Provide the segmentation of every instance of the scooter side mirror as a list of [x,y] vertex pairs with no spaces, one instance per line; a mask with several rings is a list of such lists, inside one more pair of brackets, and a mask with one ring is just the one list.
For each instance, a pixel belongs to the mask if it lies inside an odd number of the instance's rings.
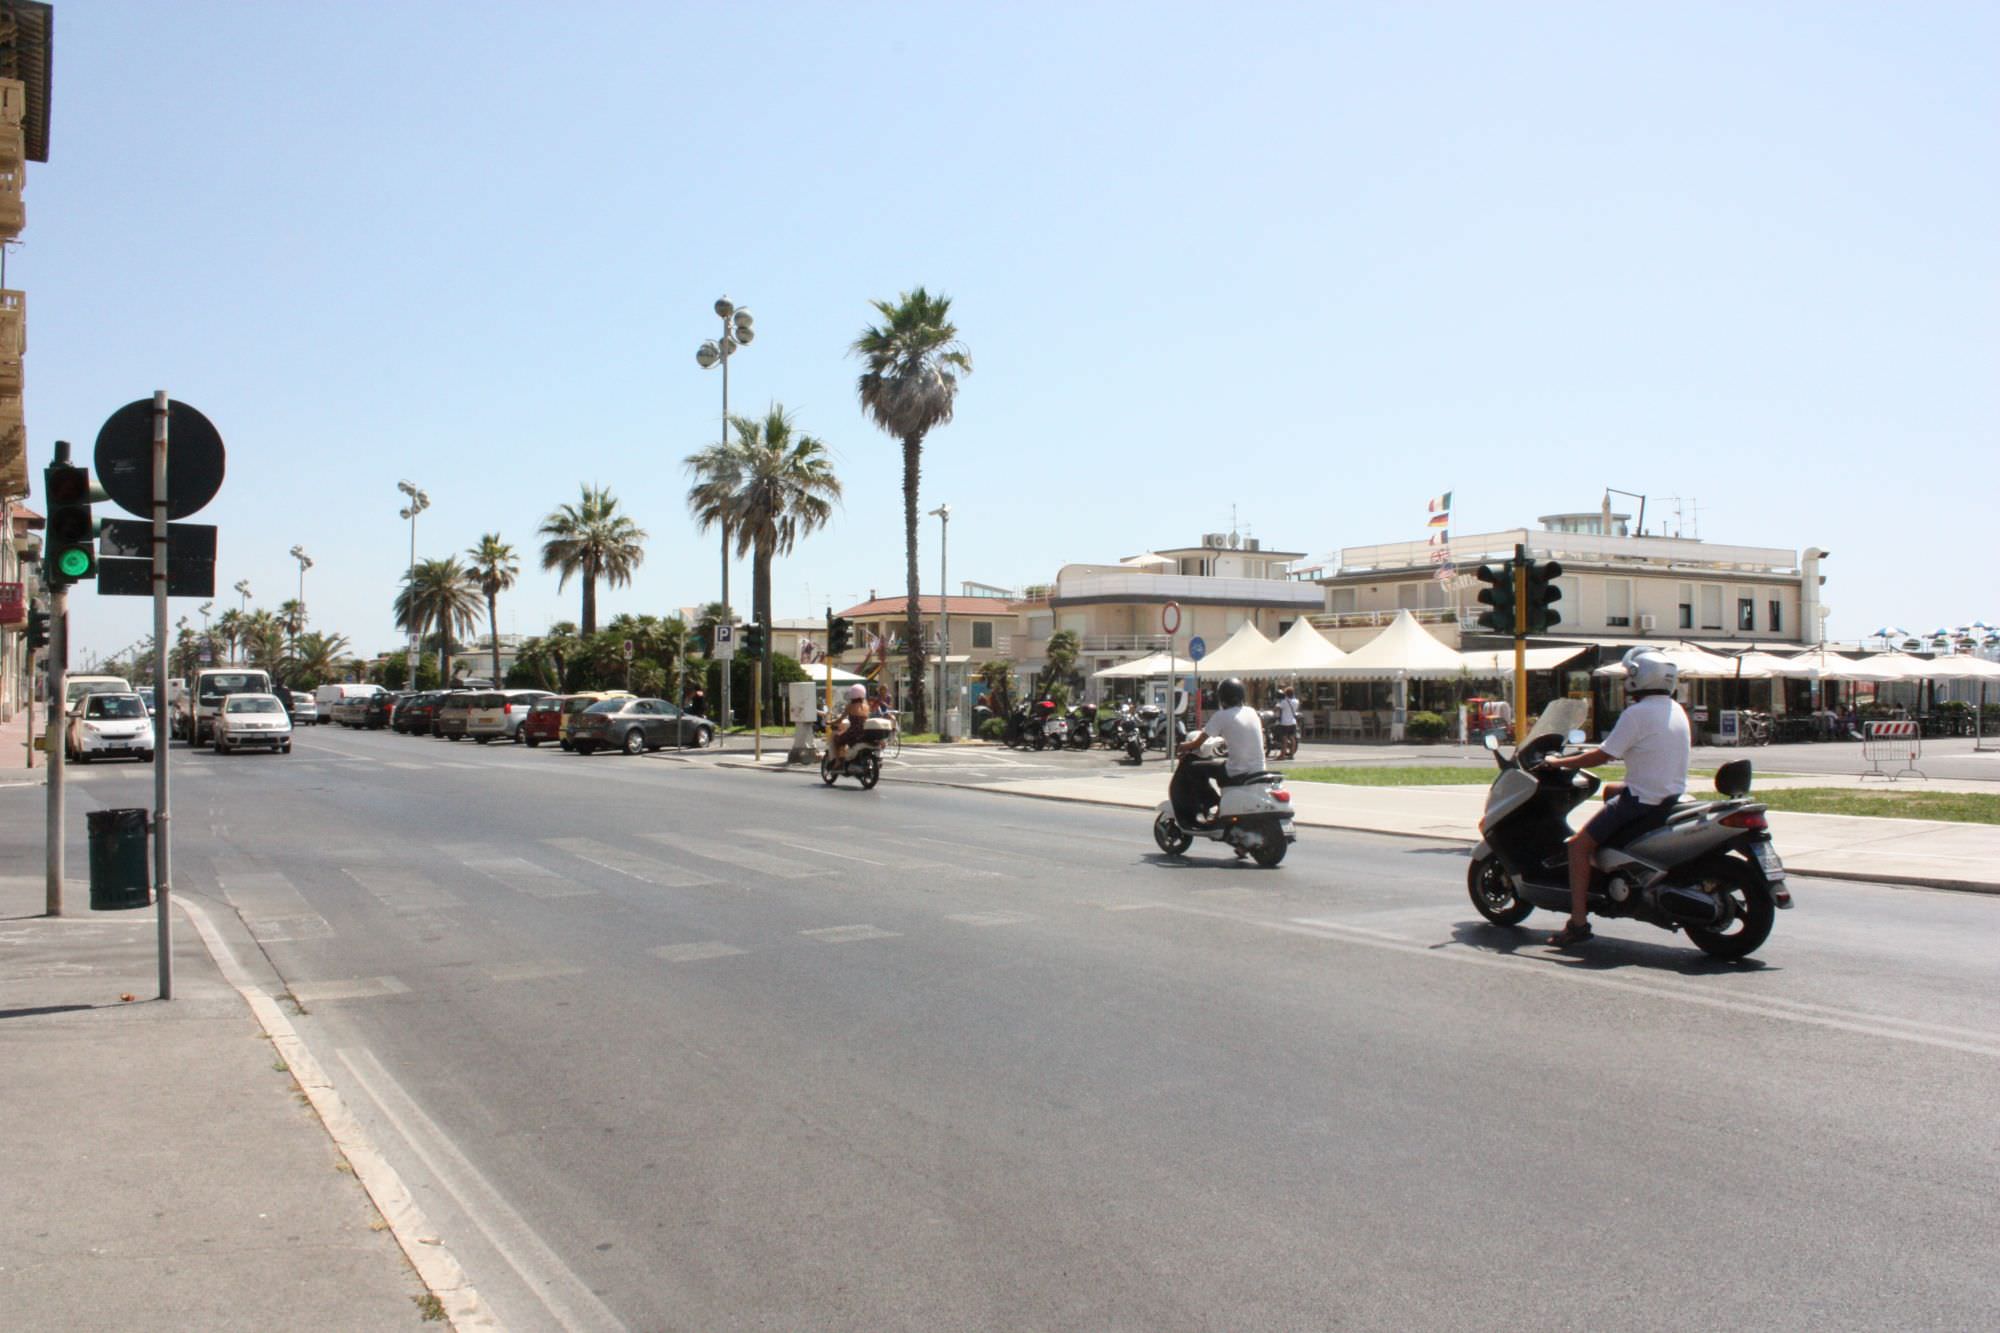
[[1586,742],[1587,737],[1585,731],[1579,728],[1571,730],[1566,737],[1567,743],[1571,745],[1580,745]]
[[1499,738],[1496,733],[1488,732],[1483,737],[1484,748],[1491,752],[1498,752],[1501,745]]

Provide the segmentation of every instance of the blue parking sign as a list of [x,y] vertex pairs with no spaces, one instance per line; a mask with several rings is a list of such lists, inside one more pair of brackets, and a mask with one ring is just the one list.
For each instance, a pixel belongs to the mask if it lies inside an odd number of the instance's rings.
[[1188,649],[1189,655],[1194,661],[1199,662],[1205,657],[1206,651],[1205,640],[1199,636],[1191,637]]

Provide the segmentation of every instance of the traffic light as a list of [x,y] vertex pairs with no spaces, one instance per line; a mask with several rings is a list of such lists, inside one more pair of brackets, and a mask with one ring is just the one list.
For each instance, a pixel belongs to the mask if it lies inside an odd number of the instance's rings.
[[765,627],[754,623],[741,627],[739,639],[741,650],[751,657],[759,658],[763,656],[766,639]]
[[27,647],[30,655],[49,644],[50,617],[48,613],[37,608],[31,608],[28,613],[27,632]]
[[1526,565],[1525,633],[1542,634],[1561,621],[1561,616],[1553,607],[1561,598],[1561,590],[1555,583],[1563,571],[1559,562],[1549,560],[1540,562],[1530,561]]
[[45,471],[45,491],[49,507],[47,529],[49,550],[45,558],[46,576],[51,588],[96,576],[98,567],[95,545],[98,521],[92,511],[92,504],[107,497],[103,488],[92,480],[87,468],[67,463],[53,463]]
[[829,655],[837,656],[850,650],[852,646],[852,621],[846,618],[828,615],[827,648]]
[[1496,634],[1511,636],[1517,634],[1515,579],[1514,563],[1509,561],[1498,565],[1481,565],[1476,571],[1476,577],[1486,585],[1477,595],[1477,601],[1492,608],[1479,616],[1477,624]]

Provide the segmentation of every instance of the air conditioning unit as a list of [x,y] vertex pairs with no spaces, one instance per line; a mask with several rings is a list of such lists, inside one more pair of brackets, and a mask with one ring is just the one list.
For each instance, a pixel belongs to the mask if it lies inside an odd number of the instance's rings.
[[1243,549],[1247,551],[1258,551],[1261,549],[1260,540],[1255,538],[1245,538],[1243,542]]
[[1203,535],[1202,546],[1208,549],[1228,549],[1228,535],[1223,533],[1212,533]]
[[1656,627],[1656,616],[1649,614],[1641,614],[1638,618],[1638,627],[1642,633],[1651,633]]

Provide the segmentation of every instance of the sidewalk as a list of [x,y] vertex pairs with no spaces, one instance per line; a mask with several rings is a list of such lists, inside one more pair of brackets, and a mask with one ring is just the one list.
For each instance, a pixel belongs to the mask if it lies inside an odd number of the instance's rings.
[[[26,708],[17,710],[12,719],[0,724],[0,786],[41,784],[47,759],[39,753],[35,753],[33,769],[27,767],[27,712]],[[43,734],[47,724],[40,705],[35,709],[36,735]]]
[[[1984,892],[2000,893],[2000,826],[1938,821],[1773,812],[1768,815],[1774,840],[1788,868],[1799,875]],[[1288,781],[1297,824],[1474,843],[1486,794],[1485,785],[1379,787]],[[1025,797],[1149,809],[1167,799],[1168,770],[1156,761],[1135,769],[1121,765],[1080,777],[1005,781],[927,775],[920,781]],[[1818,775],[1766,781],[1765,786],[1862,786],[1857,779]],[[1990,784],[1900,784],[1933,790],[1990,790]],[[722,767],[757,768],[746,754]],[[764,770],[783,770],[767,753]],[[811,768],[798,772],[817,778]],[[1877,791],[1888,784],[1866,784]]]
[[[175,1000],[159,1001],[154,910],[91,913],[87,882],[66,883],[64,917],[45,917],[39,822],[25,818],[36,796],[10,791],[0,808],[7,831],[0,839],[0,1015],[0,1067],[8,1071],[0,1112],[0,1307],[9,1330],[105,1328],[296,1329],[421,1328],[427,1293],[290,1074],[183,914],[175,918]],[[69,850],[70,864],[83,864],[79,844]]]

